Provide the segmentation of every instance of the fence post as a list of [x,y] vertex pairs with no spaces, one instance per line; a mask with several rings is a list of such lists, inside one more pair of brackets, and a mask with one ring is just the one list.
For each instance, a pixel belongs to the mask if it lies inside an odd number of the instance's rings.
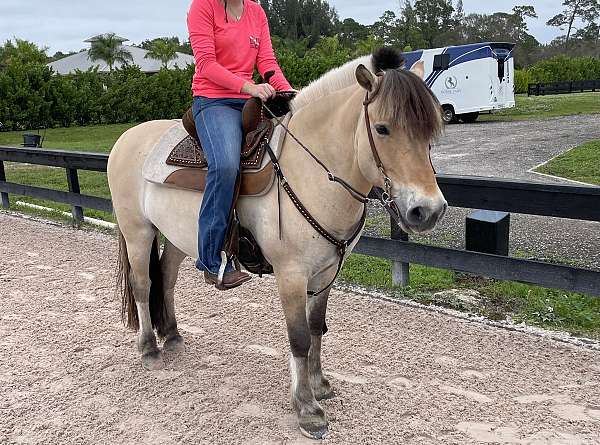
[[[0,193],[1,197],[2,206],[7,209],[10,208],[9,196],[8,193],[2,192]],[[4,165],[4,161],[0,159],[0,182],[5,182],[6,180]]]
[[[392,282],[393,286],[407,287],[409,284],[409,263],[398,262],[396,261],[392,261]],[[391,240],[397,240],[408,241],[408,234],[403,231],[394,220],[390,216],[391,234]]]
[[[77,169],[67,168],[67,178],[69,190],[71,192],[79,194],[80,192],[80,188]],[[72,214],[74,221],[75,225],[78,226],[82,224],[84,219],[82,207],[76,206],[72,206]]]

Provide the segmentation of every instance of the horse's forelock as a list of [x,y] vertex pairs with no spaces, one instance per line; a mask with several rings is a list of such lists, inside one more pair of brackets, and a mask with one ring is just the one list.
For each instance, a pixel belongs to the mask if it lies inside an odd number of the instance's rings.
[[407,70],[401,69],[389,69],[381,76],[372,98],[381,118],[401,128],[408,133],[413,140],[429,141],[439,136],[443,127],[440,104],[435,96],[419,76]]

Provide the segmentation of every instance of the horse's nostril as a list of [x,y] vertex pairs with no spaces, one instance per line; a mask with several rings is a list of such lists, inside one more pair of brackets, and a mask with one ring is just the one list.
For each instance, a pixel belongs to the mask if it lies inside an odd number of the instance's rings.
[[423,207],[418,206],[410,210],[409,215],[411,220],[415,222],[423,222],[426,218],[426,213],[423,208]]

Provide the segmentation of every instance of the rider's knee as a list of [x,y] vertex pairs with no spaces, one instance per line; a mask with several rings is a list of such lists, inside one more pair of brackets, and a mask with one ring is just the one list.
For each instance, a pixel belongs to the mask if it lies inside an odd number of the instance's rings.
[[235,182],[239,172],[239,165],[231,163],[222,163],[216,168],[216,172],[219,177],[222,181],[231,182]]

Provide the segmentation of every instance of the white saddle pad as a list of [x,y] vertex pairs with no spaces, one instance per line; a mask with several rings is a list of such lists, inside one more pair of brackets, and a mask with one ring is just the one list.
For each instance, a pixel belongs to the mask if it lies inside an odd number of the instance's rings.
[[[173,172],[186,168],[176,166],[168,165],[166,161],[173,148],[189,135],[183,126],[181,120],[174,120],[173,126],[166,130],[155,146],[151,151],[144,164],[142,171],[143,178],[149,182],[167,186],[164,182]],[[270,145],[278,158],[282,148],[286,133],[283,128],[274,121],[275,127],[271,140]],[[259,170],[263,169],[270,161],[269,155],[266,152]],[[282,122],[287,126],[292,114],[290,112],[282,118]]]

